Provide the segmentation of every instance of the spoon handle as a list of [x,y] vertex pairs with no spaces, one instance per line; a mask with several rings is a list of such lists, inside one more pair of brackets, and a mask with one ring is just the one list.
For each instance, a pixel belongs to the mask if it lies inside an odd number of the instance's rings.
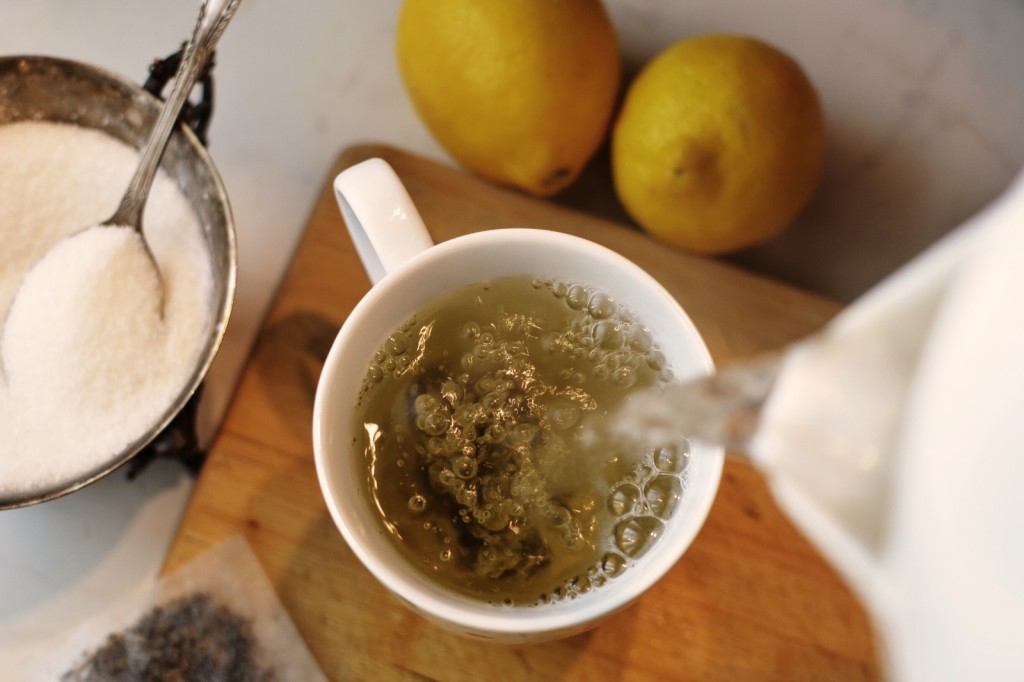
[[241,4],[241,0],[203,0],[192,36],[184,52],[180,66],[175,76],[173,89],[167,98],[152,129],[148,140],[140,155],[140,163],[116,211],[106,223],[133,227],[141,232],[144,207],[159,164],[181,110],[202,70],[230,20]]

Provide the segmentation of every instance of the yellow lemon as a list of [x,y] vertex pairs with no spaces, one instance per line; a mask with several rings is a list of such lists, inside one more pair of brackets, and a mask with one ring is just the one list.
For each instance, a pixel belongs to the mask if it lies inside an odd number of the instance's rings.
[[408,93],[417,112],[436,139],[458,162],[481,176],[543,196],[552,194],[570,184],[600,145],[608,132],[620,80],[620,58],[614,30],[600,0],[405,0],[397,25],[397,62]]
[[727,35],[706,35],[678,42],[654,58],[630,85],[613,131],[612,164],[616,192],[627,211],[649,233],[669,243],[700,253],[723,253],[761,242],[779,234],[800,212],[820,182],[825,152],[825,125],[819,99],[809,79],[795,61],[772,46],[752,38]]

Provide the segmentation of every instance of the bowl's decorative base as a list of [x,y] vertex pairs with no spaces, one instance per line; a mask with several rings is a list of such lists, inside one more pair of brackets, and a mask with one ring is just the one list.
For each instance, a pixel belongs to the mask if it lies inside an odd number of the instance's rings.
[[193,477],[198,475],[206,458],[206,451],[200,447],[196,426],[197,413],[202,391],[201,384],[186,404],[170,423],[144,448],[129,461],[126,468],[127,479],[133,480],[138,476],[156,459],[178,460]]

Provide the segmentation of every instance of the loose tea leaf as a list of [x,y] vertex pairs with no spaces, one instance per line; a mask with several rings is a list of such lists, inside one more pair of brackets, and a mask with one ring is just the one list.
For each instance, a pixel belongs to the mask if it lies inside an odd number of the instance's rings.
[[262,664],[260,646],[254,635],[252,622],[213,600],[209,594],[200,592],[154,608],[128,630],[110,635],[102,646],[93,652],[81,663],[61,676],[62,682],[174,682],[188,680],[235,682],[272,682],[278,679],[277,671]]

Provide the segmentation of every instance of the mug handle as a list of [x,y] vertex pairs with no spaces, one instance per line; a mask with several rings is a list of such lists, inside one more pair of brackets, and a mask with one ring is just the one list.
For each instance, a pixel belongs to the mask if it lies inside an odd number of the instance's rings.
[[433,242],[406,189],[391,166],[379,158],[372,158],[352,166],[338,174],[334,181],[335,195],[346,226],[371,283],[375,284],[414,256],[432,246]]

